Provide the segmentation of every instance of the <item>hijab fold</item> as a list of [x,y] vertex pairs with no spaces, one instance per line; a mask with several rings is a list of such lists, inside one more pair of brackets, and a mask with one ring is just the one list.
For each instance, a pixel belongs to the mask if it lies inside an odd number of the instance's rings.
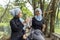
[[[11,15],[15,17],[15,16],[19,14],[19,12],[22,12],[20,8],[16,7],[18,8],[11,9],[10,11]],[[23,23],[25,21],[21,18],[18,19]]]
[[15,9],[11,9],[10,12],[12,16],[15,16],[19,14],[19,12],[22,12],[20,8],[13,8]]

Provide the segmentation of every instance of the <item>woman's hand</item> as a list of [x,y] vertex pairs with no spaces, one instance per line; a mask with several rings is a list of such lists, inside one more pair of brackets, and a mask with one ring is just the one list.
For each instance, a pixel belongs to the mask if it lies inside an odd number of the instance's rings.
[[42,29],[42,33],[43,32],[46,30]]
[[30,22],[30,18],[26,18],[25,22],[26,20],[26,23],[28,23]]
[[22,23],[25,24],[30,22],[30,21],[29,17],[28,19],[27,17],[26,20]]
[[23,38],[23,39],[27,39],[26,35],[24,33]]
[[28,35],[26,34],[24,34],[23,37],[23,39],[27,39]]

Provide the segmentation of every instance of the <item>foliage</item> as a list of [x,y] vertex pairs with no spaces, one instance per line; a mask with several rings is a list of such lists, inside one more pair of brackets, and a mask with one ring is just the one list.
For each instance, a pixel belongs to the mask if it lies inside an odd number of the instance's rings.
[[[14,6],[19,6],[23,12],[23,16],[25,20],[26,16],[29,16],[29,17],[32,16],[32,12],[28,8],[26,8],[25,3],[26,3],[26,1],[19,2],[19,0],[17,0],[13,3]],[[13,8],[12,5],[9,5],[7,10],[6,10],[6,13],[2,19],[2,21],[3,23],[9,23],[12,18],[12,15],[9,13],[9,10]],[[1,16],[5,10],[3,7],[0,7],[0,11],[1,13],[0,13]],[[15,5],[15,4],[19,4],[19,5]],[[19,2],[19,3],[18,2]],[[3,11],[3,12],[2,11]]]
[[[13,4],[14,6],[19,6],[21,10],[22,10],[23,16],[24,19],[26,19],[26,17],[32,17],[33,15],[32,15],[32,12],[26,6],[25,4],[27,1],[23,1],[23,0],[15,0],[16,1],[10,4]],[[6,13],[2,19],[2,21],[3,23],[0,23],[0,28],[6,27],[7,28],[9,27],[10,20],[12,19],[13,16],[9,13],[9,11],[11,9],[14,7],[12,5],[9,5],[8,9],[7,9]],[[5,10],[2,6],[0,6],[0,17],[1,17],[1,15],[3,15],[3,13]],[[37,3],[37,5],[39,5],[38,7],[40,7],[40,5],[37,2],[39,2],[40,0],[33,0],[33,3]],[[47,7],[48,6],[48,3],[45,2],[45,4],[44,4],[45,6],[44,6],[44,10],[46,10]],[[58,32],[60,32],[58,29],[56,29],[56,32],[58,31]],[[58,18],[60,19],[60,12]],[[36,5],[36,4],[35,4]],[[48,15],[49,16],[49,15]],[[50,19],[49,19],[50,20]]]
[[28,11],[30,10],[25,7],[22,8],[23,12],[23,18],[25,15],[25,19],[26,17],[30,17],[33,16],[31,11]]

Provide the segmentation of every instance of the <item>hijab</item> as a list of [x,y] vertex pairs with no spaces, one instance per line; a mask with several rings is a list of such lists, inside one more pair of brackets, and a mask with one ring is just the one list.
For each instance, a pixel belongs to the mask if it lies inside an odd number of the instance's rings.
[[[15,9],[11,9],[10,12],[13,17],[14,17],[20,13],[18,12],[22,12],[20,8],[13,8]],[[23,18],[19,18],[19,20],[23,23],[24,22]]]
[[12,16],[15,16],[19,14],[20,11],[21,13],[21,9],[19,8],[13,8],[15,9],[11,9],[10,12]]
[[40,8],[36,8],[35,10],[36,11],[34,12],[39,11],[40,15],[36,16],[38,15],[35,15],[35,19],[39,21],[41,21],[43,19],[42,14],[42,10]]

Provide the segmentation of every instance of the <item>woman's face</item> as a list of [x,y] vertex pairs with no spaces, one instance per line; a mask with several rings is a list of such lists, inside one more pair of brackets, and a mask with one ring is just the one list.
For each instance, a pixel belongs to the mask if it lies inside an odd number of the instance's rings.
[[19,11],[18,17],[21,18],[23,16],[21,11],[20,13]]
[[40,14],[38,10],[37,12],[36,10],[35,15],[39,16]]

